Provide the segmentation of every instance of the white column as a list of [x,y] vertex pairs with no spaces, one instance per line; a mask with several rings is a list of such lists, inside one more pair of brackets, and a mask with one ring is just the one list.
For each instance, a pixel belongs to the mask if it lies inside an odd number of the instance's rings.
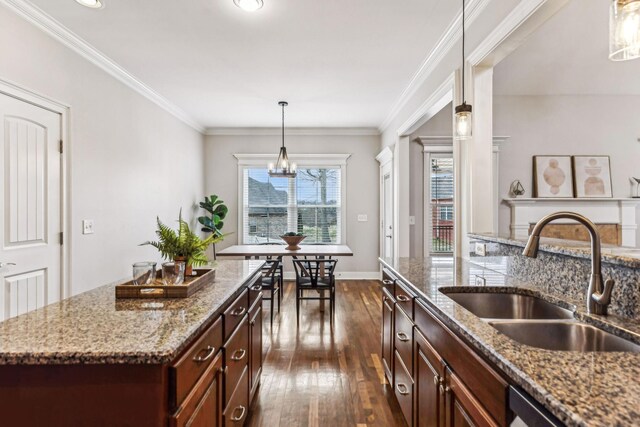
[[497,206],[495,206],[493,170],[494,165],[493,158],[493,131],[492,127],[493,121],[493,68],[475,67],[473,71],[473,141],[470,147],[471,180],[470,184],[471,210],[471,216],[470,231],[475,232],[494,232],[495,221],[494,217]]

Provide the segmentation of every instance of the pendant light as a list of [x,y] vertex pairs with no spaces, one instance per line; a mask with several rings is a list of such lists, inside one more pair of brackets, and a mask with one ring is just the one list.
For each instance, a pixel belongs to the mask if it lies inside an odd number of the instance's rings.
[[616,61],[622,61],[640,58],[640,0],[612,0],[610,8],[610,29],[609,52],[609,59]]
[[282,107],[282,144],[276,164],[270,163],[268,166],[268,172],[271,177],[278,177],[295,178],[297,174],[296,168],[296,164],[289,161],[285,144],[285,120],[284,109],[289,104],[285,101],[281,101],[277,104]]
[[472,134],[472,106],[466,103],[465,94],[465,66],[466,62],[465,57],[465,0],[462,0],[462,95],[463,103],[455,107],[455,125],[456,139],[463,140],[471,138]]

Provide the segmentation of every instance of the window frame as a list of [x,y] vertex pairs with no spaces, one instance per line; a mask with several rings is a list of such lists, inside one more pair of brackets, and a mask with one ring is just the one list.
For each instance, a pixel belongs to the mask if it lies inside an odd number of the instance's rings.
[[[295,162],[299,169],[308,168],[321,168],[330,167],[340,169],[341,173],[340,218],[340,232],[341,240],[335,245],[345,245],[347,241],[347,218],[346,214],[347,210],[347,199],[346,195],[347,187],[347,161],[351,156],[351,154],[292,154],[288,154],[292,162]],[[244,170],[250,168],[263,167],[266,169],[268,162],[274,162],[277,156],[270,154],[234,154],[238,164],[237,177],[237,186],[238,196],[237,200],[238,208],[237,210],[238,214],[237,220],[238,244],[245,244],[244,223],[244,210],[245,208],[243,191],[244,187]]]

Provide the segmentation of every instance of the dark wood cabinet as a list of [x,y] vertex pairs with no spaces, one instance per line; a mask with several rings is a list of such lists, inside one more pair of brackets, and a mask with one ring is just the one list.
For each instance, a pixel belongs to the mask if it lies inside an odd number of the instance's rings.
[[421,427],[444,427],[446,422],[445,411],[445,367],[444,360],[439,356],[420,332],[416,329],[414,338],[415,342],[415,352],[414,359],[415,369],[414,373],[415,381],[415,420],[414,425]]
[[[382,362],[385,373],[390,382],[408,425],[422,427],[507,427],[513,418],[508,406],[508,383],[466,343],[443,323],[434,312],[416,297],[409,285],[393,277],[390,272],[383,271],[385,280],[382,290]],[[393,287],[387,286],[393,279]],[[392,287],[394,294],[389,294]]]
[[249,318],[249,344],[250,348],[249,371],[249,378],[250,400],[252,400],[259,385],[261,372],[262,372],[263,349],[262,332],[262,295],[260,294],[256,299],[253,306],[250,311]]
[[395,303],[393,298],[386,289],[383,289],[382,298],[382,329],[381,333],[382,351],[382,363],[385,374],[392,388],[394,384],[393,377],[393,367],[394,329],[393,325],[394,319]]
[[186,399],[185,403],[177,413],[171,417],[170,427],[222,427],[222,386],[223,360],[222,353],[219,353]]
[[446,427],[498,427],[499,425],[486,410],[484,406],[472,393],[457,375],[449,369],[447,369],[445,390],[446,398]]

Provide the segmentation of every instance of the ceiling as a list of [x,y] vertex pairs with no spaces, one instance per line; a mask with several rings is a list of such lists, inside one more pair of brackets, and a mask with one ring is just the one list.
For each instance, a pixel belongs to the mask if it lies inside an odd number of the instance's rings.
[[640,95],[640,59],[622,62],[612,62],[608,58],[609,16],[609,1],[598,1],[573,0],[534,32],[520,47],[501,62],[494,70],[494,92],[498,95]]
[[280,124],[280,108],[276,101],[288,100],[287,127],[378,127],[431,50],[459,11],[461,3],[440,0],[267,0],[261,10],[250,14],[235,7],[232,0],[105,0],[105,9],[95,10],[80,6],[73,0],[31,0],[31,2],[189,115],[204,127],[272,127]]

